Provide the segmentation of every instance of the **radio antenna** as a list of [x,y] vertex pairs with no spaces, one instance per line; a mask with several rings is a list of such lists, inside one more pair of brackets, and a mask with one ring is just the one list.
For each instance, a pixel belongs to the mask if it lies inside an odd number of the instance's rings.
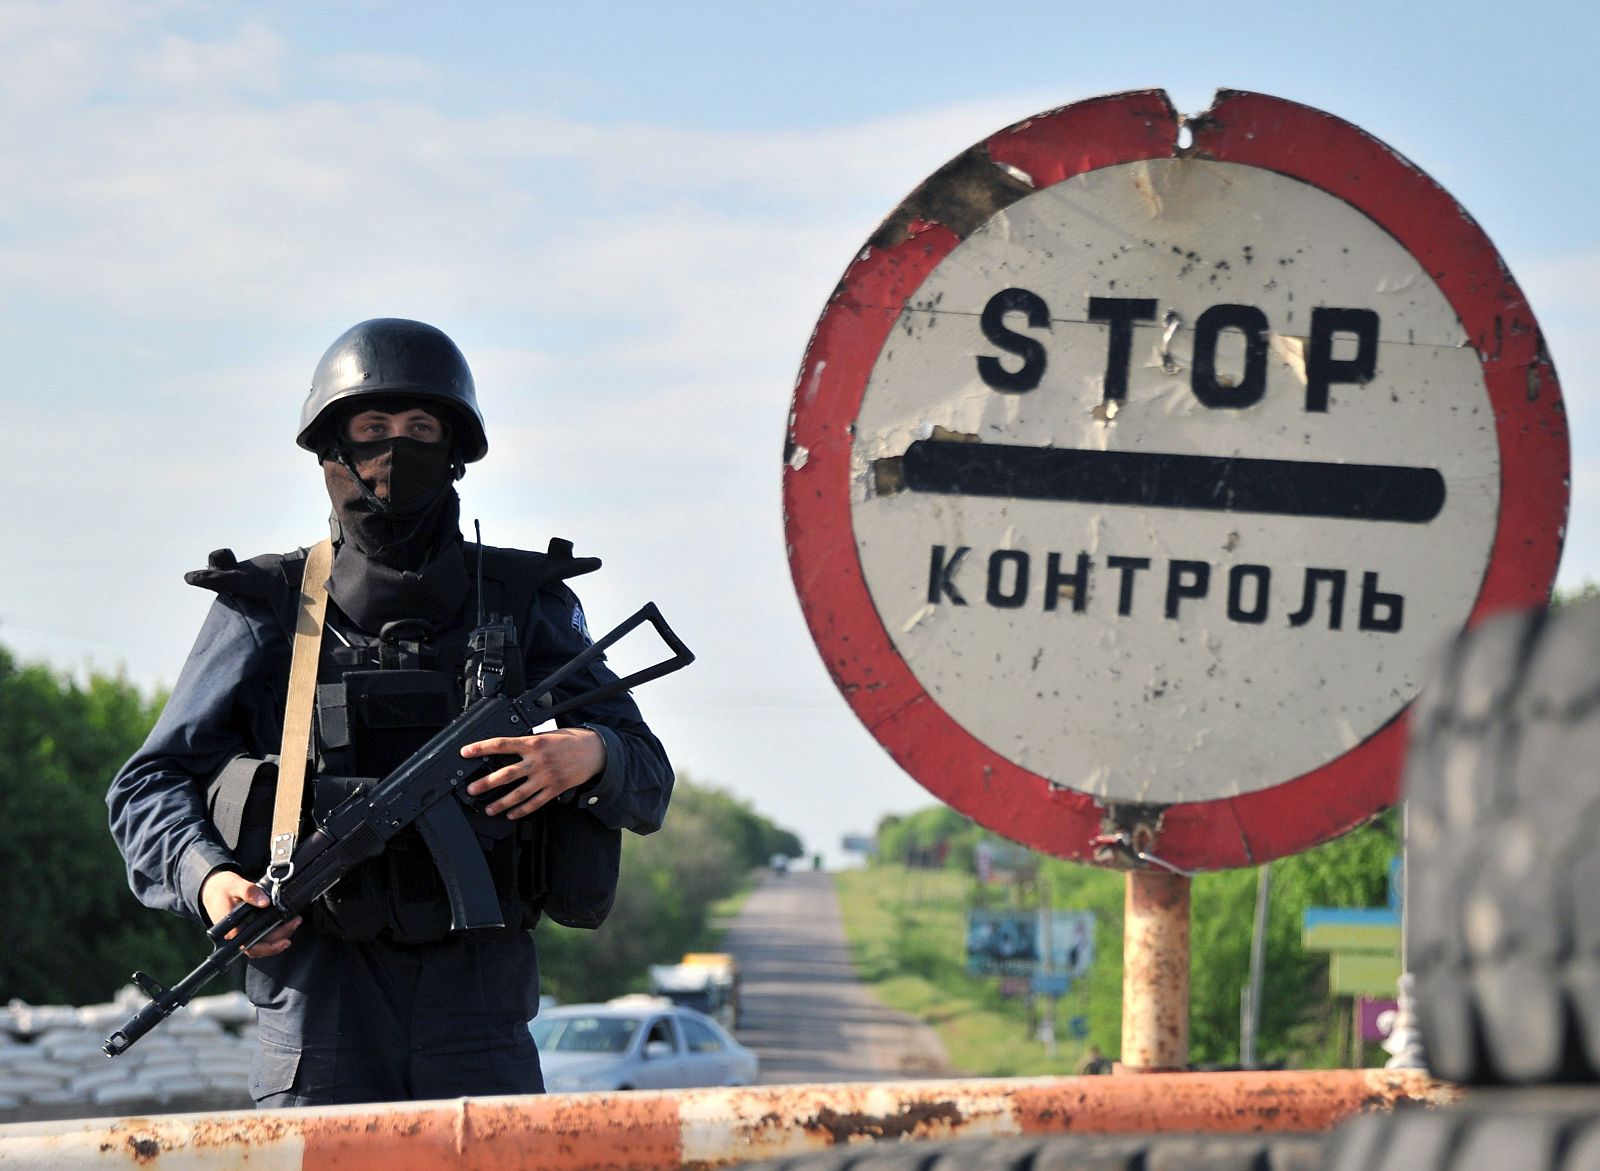
[[477,560],[476,564],[477,586],[477,624],[480,628],[485,623],[483,581],[483,545],[481,537],[481,528],[479,520],[475,517],[474,522],[475,539],[477,544]]

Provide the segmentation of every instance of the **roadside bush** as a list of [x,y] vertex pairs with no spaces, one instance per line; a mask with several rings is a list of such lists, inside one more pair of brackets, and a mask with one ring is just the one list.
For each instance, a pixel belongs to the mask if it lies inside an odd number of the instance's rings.
[[[890,900],[886,947],[857,948],[858,962],[866,960],[866,978],[919,977],[976,1003],[992,1003],[1001,1014],[1021,1015],[1021,1004],[1000,1001],[995,977],[971,977],[964,970],[960,926],[967,907],[1037,907],[1045,900],[1057,910],[1089,911],[1095,914],[1095,964],[1061,1003],[1061,1015],[1087,1017],[1088,1043],[1111,1055],[1120,1052],[1125,878],[1122,873],[1035,855],[1031,876],[993,884],[966,878],[965,895],[946,899],[942,905],[905,895],[918,889],[920,871],[883,862],[871,887]],[[1303,913],[1310,907],[1371,907],[1385,904],[1389,863],[1399,850],[1396,818],[1392,812],[1318,848],[1273,863],[1265,959],[1265,992],[1257,1058],[1262,1064],[1306,1067],[1331,1065],[1337,1051],[1336,1024],[1327,991],[1327,956],[1305,953],[1300,944]],[[1191,889],[1190,1058],[1196,1064],[1234,1065],[1240,1058],[1240,993],[1247,985],[1258,871],[1253,868],[1196,875]],[[966,820],[942,808],[887,821],[881,832],[880,857],[898,858],[941,834],[954,841]],[[970,853],[951,850],[943,873],[970,873]]]
[[537,930],[543,991],[566,1003],[601,1000],[646,988],[649,964],[675,962],[687,951],[712,949],[715,939],[709,911],[714,903],[736,893],[754,868],[764,865],[773,852],[793,857],[803,853],[794,834],[780,830],[731,795],[679,776],[665,826],[651,836],[624,834],[621,876],[616,902],[605,924],[594,932],[567,929],[546,921]]
[[87,1003],[105,1000],[126,983],[135,967],[175,976],[192,967],[203,954],[203,938],[193,926],[142,907],[128,890],[122,862],[109,834],[104,795],[110,777],[143,740],[164,699],[145,699],[124,680],[96,676],[84,687],[42,666],[20,666],[0,647],[0,826],[0,940],[0,1000],[16,997],[34,1003]]

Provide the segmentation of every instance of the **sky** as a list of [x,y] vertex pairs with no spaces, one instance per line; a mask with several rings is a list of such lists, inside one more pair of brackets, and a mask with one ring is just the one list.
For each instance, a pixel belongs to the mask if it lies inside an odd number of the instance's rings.
[[1184,113],[1204,110],[1216,88],[1250,89],[1321,108],[1365,128],[1432,174],[1485,228],[1529,297],[1561,378],[1573,435],[1572,504],[1560,586],[1600,580],[1600,324],[1591,272],[1600,261],[1600,162],[1589,141],[1599,100],[1592,15],[1577,4],[1410,3],[1142,5],[1136,9],[1026,0],[998,7],[920,0],[644,4],[200,2],[177,0],[0,1],[0,346],[4,354],[0,646],[69,674],[119,673],[143,689],[172,684],[210,599],[181,578],[223,545],[244,557],[308,544],[323,535],[328,506],[313,457],[293,446],[300,404],[319,355],[347,326],[374,316],[417,317],[449,332],[473,365],[492,449],[462,482],[463,514],[493,544],[537,548],[562,535],[606,567],[578,584],[594,630],[655,599],[700,661],[637,696],[681,773],[730,790],[837,864],[841,837],[935,802],[879,748],[834,688],[809,637],[788,572],[780,502],[782,447],[796,371],[829,291],[878,222],[939,165],[1012,121],[1096,94],[1161,86]]

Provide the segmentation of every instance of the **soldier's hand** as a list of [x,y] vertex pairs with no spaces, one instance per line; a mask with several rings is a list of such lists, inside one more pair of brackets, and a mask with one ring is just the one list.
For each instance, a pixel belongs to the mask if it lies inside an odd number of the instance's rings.
[[[201,901],[209,922],[214,924],[222,920],[242,901],[263,908],[271,905],[270,897],[255,883],[232,871],[220,870],[208,876],[201,887]],[[296,917],[274,929],[254,945],[244,950],[244,954],[254,960],[278,954],[287,949],[291,942],[290,937],[301,922],[301,917]],[[229,939],[237,932],[229,932]]]
[[605,743],[597,732],[586,728],[567,728],[518,737],[497,737],[467,745],[460,750],[463,757],[514,756],[519,759],[473,781],[466,790],[472,796],[495,792],[494,800],[483,808],[490,815],[505,813],[509,819],[524,818],[568,790],[582,784],[603,772],[606,762]]

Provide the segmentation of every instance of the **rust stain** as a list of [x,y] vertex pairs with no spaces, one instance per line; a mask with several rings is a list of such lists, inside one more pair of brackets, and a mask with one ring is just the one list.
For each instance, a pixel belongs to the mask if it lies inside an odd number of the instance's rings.
[[1125,876],[1125,948],[1122,1021],[1122,1058],[1127,1065],[1138,1070],[1182,1070],[1188,1062],[1189,952],[1190,882],[1186,876],[1158,870],[1131,870]]
[[[873,481],[873,490],[875,495],[889,495],[905,491],[907,487],[904,469],[904,454],[875,458],[870,464]],[[929,429],[928,439],[938,442],[950,442],[968,444],[982,444],[982,438],[979,434],[954,430],[935,423]]]
[[[777,1086],[741,1091],[718,1091],[716,1098],[701,1093],[700,1102],[716,1101],[719,1115],[725,1111],[733,1116],[738,1133],[735,1146],[776,1150],[793,1146],[798,1132],[802,1146],[837,1145],[855,1140],[946,1135],[970,1120],[954,1099],[972,1088],[970,1083],[947,1081],[935,1083],[859,1084]],[[884,1109],[884,1091],[892,1093],[891,1108]],[[752,1107],[759,1104],[761,1112],[752,1116]]]
[[1434,1081],[1419,1071],[1332,1070],[1328,1071],[1257,1071],[1219,1074],[1159,1073],[1061,1080],[1071,1087],[1021,1086],[1013,1094],[1016,1121],[1023,1133],[1148,1134],[1186,1131],[1211,1133],[1325,1131],[1357,1113],[1406,1106],[1440,1106],[1460,1097],[1459,1089]]
[[833,1145],[842,1145],[856,1138],[867,1137],[875,1140],[914,1137],[928,1137],[933,1134],[945,1134],[960,1127],[965,1120],[962,1111],[951,1101],[910,1102],[897,1114],[879,1115],[856,1112],[841,1112],[825,1106],[812,1117],[798,1120],[793,1124],[804,1130],[824,1133]]
[[[1440,1106],[1458,1099],[1462,1091],[1415,1071],[1336,1070],[1229,1073],[1156,1073],[1131,1076],[970,1080],[774,1087],[625,1094],[575,1094],[316,1110],[122,1119],[95,1130],[94,1120],[69,1122],[59,1134],[0,1139],[0,1163],[29,1166],[24,1142],[41,1151],[66,1138],[107,1165],[160,1166],[177,1156],[195,1169],[271,1161],[272,1145],[302,1142],[305,1171],[380,1167],[385,1171],[532,1171],[535,1167],[552,1171],[647,1171],[734,1166],[756,1155],[772,1156],[835,1145],[985,1134],[1052,1133],[1120,1134],[1324,1131],[1356,1113],[1403,1105]],[[692,1152],[685,1149],[690,1127],[695,1135]]]
[[1034,191],[1032,185],[1009,169],[997,164],[990,158],[986,144],[979,143],[949,162],[927,179],[881,224],[869,242],[868,248],[887,249],[912,238],[912,227],[917,222],[942,224],[963,240],[998,212]]
[[156,1140],[128,1136],[127,1144],[135,1162],[140,1163],[152,1161],[160,1156],[162,1148]]
[[902,456],[882,457],[871,462],[874,495],[882,496],[894,494],[905,490],[904,460]]

